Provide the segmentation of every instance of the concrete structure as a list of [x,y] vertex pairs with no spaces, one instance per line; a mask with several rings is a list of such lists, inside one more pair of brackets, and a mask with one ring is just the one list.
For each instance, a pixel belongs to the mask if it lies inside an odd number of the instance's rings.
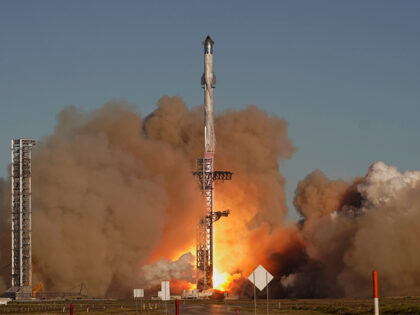
[[11,262],[12,280],[11,287],[7,293],[14,298],[19,299],[24,299],[31,298],[32,282],[32,263],[31,240],[31,163],[32,155],[31,157],[32,148],[35,144],[35,140],[31,139],[16,139],[11,141],[11,191],[12,195],[11,214],[11,249]]
[[187,299],[196,300],[205,299],[209,299],[212,295],[213,294],[211,290],[199,291],[198,289],[190,290],[192,291],[187,291],[184,289],[181,296],[182,299]]
[[168,281],[161,281],[161,289],[162,290],[158,291],[158,298],[159,298],[164,301],[167,301],[171,299],[170,290],[170,282]]
[[7,305],[11,300],[10,298],[0,298],[0,305]]
[[203,43],[204,47],[204,72],[201,78],[201,84],[204,90],[204,131],[205,143],[204,158],[197,160],[196,167],[194,174],[198,177],[201,190],[204,197],[206,206],[201,220],[200,221],[197,239],[196,256],[196,266],[198,270],[202,271],[202,275],[197,282],[197,290],[205,290],[213,288],[213,222],[223,216],[227,216],[229,211],[218,212],[217,215],[213,210],[213,192],[215,180],[230,180],[233,173],[225,171],[213,171],[215,147],[216,142],[215,138],[214,121],[214,103],[213,88],[215,87],[216,79],[213,70],[213,50],[214,42],[208,35]]

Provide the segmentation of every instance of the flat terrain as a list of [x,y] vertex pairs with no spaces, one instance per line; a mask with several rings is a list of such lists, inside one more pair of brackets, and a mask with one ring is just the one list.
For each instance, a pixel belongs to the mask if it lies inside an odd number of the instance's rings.
[[[0,314],[49,314],[69,314],[69,304],[74,303],[74,314],[94,315],[105,314],[136,314],[136,308],[138,314],[146,315],[153,314],[175,314],[175,307],[173,301],[166,303],[149,300],[135,302],[131,300],[89,300],[61,301],[44,300],[28,302],[16,302],[10,303],[6,306],[0,306]],[[315,315],[326,314],[373,314],[373,301],[369,299],[298,299],[294,300],[270,300],[269,309],[269,314],[290,314],[294,315],[303,314]],[[254,305],[252,300],[230,300],[226,301],[180,301],[180,315],[213,314],[217,315],[240,314],[254,314]],[[420,314],[420,297],[397,297],[380,299],[380,314]],[[267,310],[266,300],[257,300],[257,314],[266,314]]]

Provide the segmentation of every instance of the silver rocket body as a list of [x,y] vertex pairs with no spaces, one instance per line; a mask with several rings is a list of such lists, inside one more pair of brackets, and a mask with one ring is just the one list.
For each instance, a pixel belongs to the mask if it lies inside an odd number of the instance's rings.
[[212,39],[208,35],[203,43],[204,45],[204,72],[201,79],[201,83],[204,89],[204,98],[205,124],[204,128],[205,138],[205,150],[206,156],[210,157],[214,154],[215,148],[214,118],[214,101],[213,90],[215,86],[216,80],[213,70],[213,47],[214,43]]

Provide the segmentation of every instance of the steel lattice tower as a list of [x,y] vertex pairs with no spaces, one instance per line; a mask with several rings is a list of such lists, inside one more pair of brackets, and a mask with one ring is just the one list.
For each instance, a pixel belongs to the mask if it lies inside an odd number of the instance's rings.
[[12,286],[11,291],[16,292],[16,299],[19,295],[24,296],[29,295],[30,298],[32,284],[32,265],[31,242],[31,156],[32,148],[35,144],[35,140],[29,139],[17,139],[11,141],[11,186],[12,190],[11,219],[12,237],[11,241],[12,255]]
[[203,272],[197,282],[197,288],[200,290],[205,290],[213,288],[213,223],[218,220],[221,216],[228,216],[229,210],[213,212],[213,198],[214,182],[217,180],[230,180],[233,173],[226,171],[213,171],[215,147],[214,121],[213,110],[214,105],[213,90],[216,82],[213,70],[213,47],[214,43],[208,35],[204,42],[204,73],[201,79],[201,83],[204,90],[204,100],[205,122],[204,126],[205,146],[205,153],[203,159],[197,159],[195,175],[198,177],[200,186],[205,202],[205,207],[203,216],[199,223],[196,251],[196,268]]
[[198,177],[201,190],[205,200],[205,207],[204,214],[199,223],[196,251],[196,265],[197,269],[202,271],[202,275],[197,282],[197,288],[200,290],[205,290],[213,288],[213,223],[218,220],[223,216],[228,216],[230,212],[229,210],[221,211],[213,211],[213,198],[214,182],[217,180],[231,180],[232,176],[232,173],[227,171],[213,171],[213,158],[205,158],[203,159],[197,159],[196,171],[193,173]]

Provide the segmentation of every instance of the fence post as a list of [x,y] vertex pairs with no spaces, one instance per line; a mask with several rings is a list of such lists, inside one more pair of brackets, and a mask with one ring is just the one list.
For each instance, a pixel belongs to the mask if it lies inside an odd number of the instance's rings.
[[376,270],[375,272],[374,270],[372,274],[373,282],[373,287],[374,305],[374,313],[375,315],[379,315],[379,306],[378,291],[377,274]]

